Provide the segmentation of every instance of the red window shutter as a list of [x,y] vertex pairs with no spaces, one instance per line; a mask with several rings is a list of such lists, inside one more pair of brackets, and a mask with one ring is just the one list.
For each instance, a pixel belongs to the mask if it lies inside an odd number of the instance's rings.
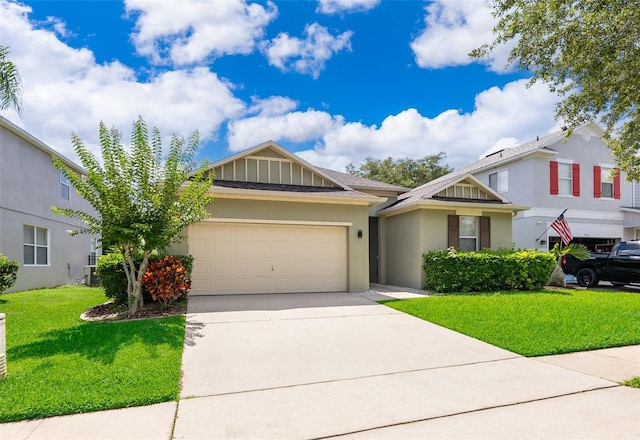
[[490,222],[491,218],[488,216],[480,216],[480,249],[487,249],[491,248]]
[[448,247],[453,247],[457,249],[459,246],[459,217],[456,215],[448,215]]
[[615,199],[620,199],[621,197],[621,184],[620,169],[615,167],[614,172],[615,174],[613,178],[613,194]]
[[556,161],[550,161],[550,194],[555,195],[559,194],[558,183],[558,162]]
[[594,198],[601,198],[602,195],[601,190],[601,167],[597,165],[593,167],[593,180],[594,194]]
[[572,165],[572,186],[573,184],[572,192],[573,196],[580,196],[580,165],[576,163],[575,163],[573,164]]

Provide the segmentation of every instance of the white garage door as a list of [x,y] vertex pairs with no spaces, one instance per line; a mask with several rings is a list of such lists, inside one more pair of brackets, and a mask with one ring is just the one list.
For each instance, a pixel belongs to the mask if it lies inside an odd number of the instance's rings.
[[204,222],[189,226],[189,252],[194,258],[191,295],[314,292],[346,291],[346,228],[334,226],[208,223]]

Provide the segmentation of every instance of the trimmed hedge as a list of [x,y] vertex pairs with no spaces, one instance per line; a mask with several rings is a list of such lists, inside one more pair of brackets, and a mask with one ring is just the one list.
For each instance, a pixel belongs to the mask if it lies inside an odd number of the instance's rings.
[[[106,296],[114,300],[116,304],[128,304],[127,291],[127,281],[123,265],[123,259],[120,253],[112,253],[98,257],[96,268],[96,272],[100,280]],[[186,270],[189,277],[193,266],[193,257],[190,255],[176,255]],[[145,303],[149,303],[153,301],[148,291],[143,286],[143,298]],[[165,255],[153,253],[149,259],[149,263],[160,260],[166,256]],[[133,259],[138,268],[142,260],[142,255]]]
[[423,256],[423,268],[426,278],[425,289],[440,292],[481,292],[505,290],[538,290],[546,284],[556,262],[552,253],[536,251],[503,249],[494,251],[486,250],[475,252],[457,251],[452,248],[448,250],[439,250],[427,252]]
[[16,281],[19,268],[20,267],[18,263],[12,260],[1,254],[0,255],[0,294],[14,285]]

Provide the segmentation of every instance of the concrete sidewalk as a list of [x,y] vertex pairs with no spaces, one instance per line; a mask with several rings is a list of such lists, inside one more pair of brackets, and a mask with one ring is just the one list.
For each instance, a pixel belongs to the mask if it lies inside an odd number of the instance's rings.
[[346,437],[351,438],[593,438],[640,438],[640,390],[617,385],[608,374],[586,371],[579,365],[592,365],[592,356],[605,357],[611,372],[616,358],[627,368],[636,369],[639,346],[574,354],[583,358],[571,363],[571,355],[537,358],[525,358],[378,304],[374,300],[417,295],[421,292],[375,286],[375,290],[358,295],[342,293],[200,297],[190,297],[183,364],[182,392],[179,402],[0,425],[0,439],[128,439],[193,439],[210,438],[261,439]]

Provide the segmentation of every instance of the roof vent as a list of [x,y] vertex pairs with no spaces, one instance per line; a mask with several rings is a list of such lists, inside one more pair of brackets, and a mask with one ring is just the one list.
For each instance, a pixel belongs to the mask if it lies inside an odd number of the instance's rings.
[[506,149],[503,149],[499,150],[495,152],[489,154],[484,157],[490,157],[495,155],[500,154],[500,157],[502,157],[502,154],[501,153]]

